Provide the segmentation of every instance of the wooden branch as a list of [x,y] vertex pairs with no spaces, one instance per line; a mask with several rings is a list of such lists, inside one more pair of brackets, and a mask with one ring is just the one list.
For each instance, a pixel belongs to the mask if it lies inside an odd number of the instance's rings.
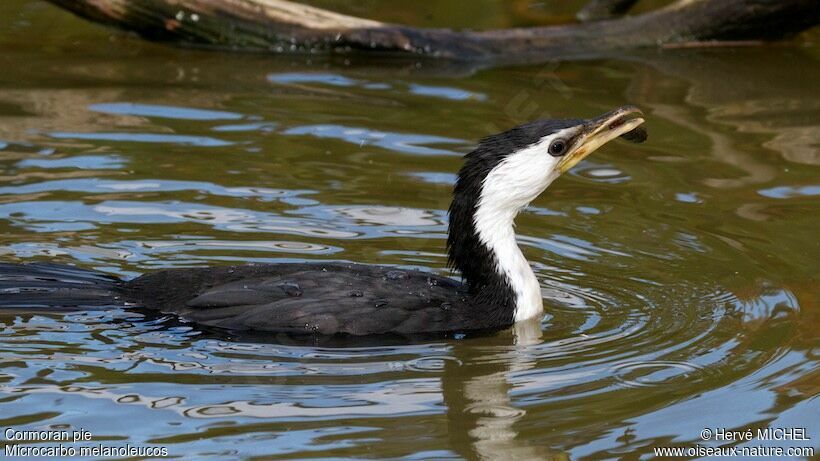
[[638,0],[592,0],[587,4],[577,13],[576,17],[582,21],[595,21],[605,19],[609,19],[621,16],[627,13]]
[[348,52],[352,50],[378,51],[409,55],[420,55],[465,60],[488,60],[506,62],[531,62],[632,48],[715,40],[772,40],[790,36],[820,23],[820,0],[680,0],[664,8],[636,16],[571,25],[484,31],[480,32],[417,28],[352,17],[284,0],[48,0],[85,18],[135,32],[148,39],[242,50],[315,53]]

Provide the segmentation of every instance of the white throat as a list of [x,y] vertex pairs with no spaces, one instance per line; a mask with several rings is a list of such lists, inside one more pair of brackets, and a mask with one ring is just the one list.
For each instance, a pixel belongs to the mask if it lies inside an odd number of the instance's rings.
[[540,285],[533,271],[518,246],[516,241],[512,219],[505,219],[501,216],[478,212],[475,218],[476,228],[480,239],[489,249],[495,257],[497,270],[510,284],[515,294],[516,298],[514,321],[519,322],[541,315],[543,308]]
[[507,279],[516,295],[515,323],[540,316],[544,310],[539,282],[516,242],[514,227],[514,220],[519,211],[525,207],[547,187],[559,174],[556,170],[557,159],[545,154],[545,148],[540,142],[508,156],[486,176],[474,218],[474,224],[479,238],[495,256],[498,273]]

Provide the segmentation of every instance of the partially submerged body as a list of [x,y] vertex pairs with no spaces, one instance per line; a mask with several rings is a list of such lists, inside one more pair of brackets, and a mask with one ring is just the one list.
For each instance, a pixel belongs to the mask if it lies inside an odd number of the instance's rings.
[[459,271],[465,282],[424,272],[381,266],[339,263],[295,263],[161,270],[127,282],[69,266],[0,264],[0,307],[50,308],[93,307],[129,304],[155,312],[173,314],[200,325],[234,331],[258,331],[290,334],[367,336],[372,335],[412,335],[499,329],[541,316],[543,308],[539,281],[518,247],[514,230],[515,216],[556,179],[602,145],[622,135],[635,143],[647,139],[639,109],[627,105],[592,119],[538,120],[486,138],[465,159],[453,192],[447,242],[450,265]]

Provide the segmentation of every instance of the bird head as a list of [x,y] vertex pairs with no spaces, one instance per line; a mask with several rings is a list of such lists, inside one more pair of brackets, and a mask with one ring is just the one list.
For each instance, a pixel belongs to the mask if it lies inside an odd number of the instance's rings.
[[513,222],[519,211],[545,190],[551,182],[604,144],[620,136],[634,142],[642,142],[647,136],[640,126],[644,121],[639,110],[632,106],[624,106],[600,116],[589,119],[551,119],[534,121],[483,139],[477,148],[467,155],[458,176],[449,210],[448,249],[449,264],[460,271],[472,290],[490,297],[483,302],[515,306],[514,315],[516,319],[533,317],[542,311],[542,302],[536,278],[516,244]]
[[603,145],[620,136],[632,142],[644,142],[647,133],[640,126],[644,121],[641,111],[633,106],[623,106],[604,114],[590,119],[547,119],[534,121],[483,139],[475,150],[465,157],[465,163],[460,172],[455,192],[472,195],[478,200],[476,206],[488,212],[514,215],[547,188],[551,182]]

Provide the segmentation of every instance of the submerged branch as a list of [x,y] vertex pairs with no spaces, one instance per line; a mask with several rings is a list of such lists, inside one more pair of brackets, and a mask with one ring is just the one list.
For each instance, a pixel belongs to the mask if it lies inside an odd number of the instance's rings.
[[[344,52],[352,50],[377,51],[465,60],[536,61],[623,49],[706,41],[774,40],[794,35],[820,22],[820,2],[814,0],[680,0],[664,8],[634,16],[569,25],[482,31],[456,31],[448,29],[418,28],[352,17],[284,0],[48,0],[85,18],[135,32],[148,39],[244,50],[262,50],[276,52]],[[601,0],[606,3],[624,5],[630,0]]]

